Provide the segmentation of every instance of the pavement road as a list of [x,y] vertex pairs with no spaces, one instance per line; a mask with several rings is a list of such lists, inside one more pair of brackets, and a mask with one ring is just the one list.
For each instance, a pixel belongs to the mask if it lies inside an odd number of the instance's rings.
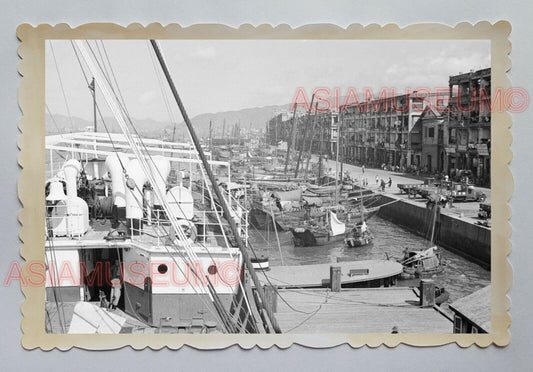
[[[399,184],[422,183],[419,179],[408,174],[382,170],[383,169],[369,168],[365,167],[364,174],[361,167],[348,164],[343,164],[343,171],[348,172],[351,178],[358,179],[366,178],[368,182],[367,188],[374,191],[395,197],[408,200],[408,196],[405,194],[400,195],[400,191],[397,186]],[[479,209],[479,202],[454,202],[453,207],[442,210],[442,213],[466,217],[473,220],[474,223],[478,222],[477,214]],[[336,162],[328,159],[326,168],[331,176],[334,176],[336,169]],[[476,187],[477,190],[484,192],[487,196],[486,202],[490,203],[491,197],[491,190],[488,188],[480,188]],[[392,183],[392,187],[386,186],[384,193],[381,191],[380,184],[382,179],[387,183],[390,176]],[[419,197],[416,202],[421,203],[426,201]],[[340,173],[340,163],[336,171]],[[376,176],[378,181],[376,183]]]

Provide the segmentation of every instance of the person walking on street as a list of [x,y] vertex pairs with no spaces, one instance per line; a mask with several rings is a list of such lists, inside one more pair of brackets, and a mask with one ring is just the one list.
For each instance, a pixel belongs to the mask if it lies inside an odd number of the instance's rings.
[[362,170],[362,171],[363,176],[365,172],[365,168],[364,163],[361,168]]
[[386,185],[384,180],[382,178],[381,181],[381,188],[383,192],[385,189],[385,185]]
[[390,188],[392,185],[392,181],[391,177],[389,177],[388,182],[388,187]]
[[376,185],[379,185],[379,178],[377,174],[375,178],[376,181]]

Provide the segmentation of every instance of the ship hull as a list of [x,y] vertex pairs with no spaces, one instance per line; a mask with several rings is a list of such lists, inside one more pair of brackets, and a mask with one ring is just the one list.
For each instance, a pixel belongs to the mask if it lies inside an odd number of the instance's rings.
[[334,236],[328,233],[318,232],[314,232],[308,229],[302,228],[291,228],[290,232],[291,231],[293,238],[294,245],[297,247],[322,246],[337,242],[342,242],[348,234],[346,233],[342,233]]

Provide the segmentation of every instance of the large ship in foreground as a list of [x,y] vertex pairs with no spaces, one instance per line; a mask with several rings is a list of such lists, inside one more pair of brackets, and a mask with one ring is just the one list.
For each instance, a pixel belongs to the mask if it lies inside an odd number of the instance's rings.
[[[229,163],[211,161],[204,153],[174,87],[156,42],[152,40],[152,45],[187,125],[193,146],[145,139],[138,134],[122,103],[116,96],[109,80],[81,41],[75,41],[76,50],[83,58],[121,129],[120,134],[94,132],[63,134],[46,137],[47,162],[46,205],[46,330],[51,333],[119,333],[169,329],[177,333],[239,333],[280,332],[273,316],[264,308],[262,288],[258,286],[252,291],[247,278],[259,283],[252,266],[247,248],[247,219],[245,210],[217,185],[212,169],[225,166],[230,177]],[[221,205],[222,213],[205,205],[206,194]],[[248,274],[244,275],[246,265]]]
[[[229,311],[236,296],[242,296],[245,292],[241,279],[243,260],[240,251],[229,244],[232,237],[225,235],[228,223],[215,212],[205,207],[201,189],[193,190],[189,168],[199,171],[200,163],[189,150],[179,149],[180,144],[155,141],[144,148],[149,155],[145,162],[153,171],[155,182],[149,182],[137,157],[123,148],[123,152],[112,153],[110,146],[124,143],[124,136],[112,135],[111,140],[98,133],[77,133],[46,138],[46,147],[52,155],[48,161],[52,167],[58,155],[70,152],[71,158],[64,163],[47,183],[47,245],[48,277],[47,300],[52,303],[60,297],[62,302],[99,301],[101,293],[111,302],[112,277],[111,268],[118,262],[122,272],[119,306],[126,314],[151,326],[161,326],[216,328],[222,314]],[[245,214],[233,201],[235,218],[245,240],[247,226]],[[179,174],[175,184],[168,182],[172,174]],[[64,280],[66,271],[72,272],[68,281]],[[175,219],[178,229],[174,227],[170,218]],[[54,284],[54,276],[62,281]],[[220,161],[213,165],[224,166]]]

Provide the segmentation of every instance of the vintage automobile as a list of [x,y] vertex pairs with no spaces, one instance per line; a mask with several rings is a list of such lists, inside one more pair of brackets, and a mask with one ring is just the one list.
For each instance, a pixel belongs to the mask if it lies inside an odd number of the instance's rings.
[[474,185],[466,183],[462,183],[444,182],[442,187],[446,187],[447,191],[449,191],[445,194],[455,202],[460,201],[466,201],[464,202],[473,201],[484,202],[486,199],[486,194],[483,192],[476,189]]
[[478,216],[479,218],[484,220],[492,218],[491,217],[491,204],[489,203],[480,203],[479,207]]
[[423,183],[401,184],[396,185],[400,189],[400,193],[406,192],[410,196],[416,196],[418,193],[422,196],[426,196],[430,194],[430,190],[436,189],[440,183],[434,178],[426,178]]

